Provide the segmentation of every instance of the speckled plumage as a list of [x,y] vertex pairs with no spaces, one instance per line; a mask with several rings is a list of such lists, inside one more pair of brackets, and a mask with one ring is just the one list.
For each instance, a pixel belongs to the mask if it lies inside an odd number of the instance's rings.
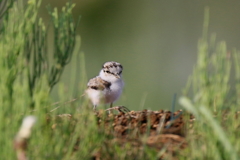
[[112,62],[107,62],[103,64],[102,68],[98,76],[89,80],[88,85],[86,92],[93,104],[95,109],[97,105],[102,104],[106,104],[110,103],[112,107],[112,103],[116,101],[120,96],[122,92],[122,89],[124,85],[123,81],[121,77],[122,72],[123,68],[121,64],[120,63],[111,61]]

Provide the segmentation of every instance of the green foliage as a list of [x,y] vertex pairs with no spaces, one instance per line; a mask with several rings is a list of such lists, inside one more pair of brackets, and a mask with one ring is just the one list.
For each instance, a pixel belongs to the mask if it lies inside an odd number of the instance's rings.
[[63,71],[65,65],[69,63],[71,59],[76,41],[76,30],[79,22],[79,20],[75,26],[72,15],[72,13],[71,13],[74,6],[73,4],[67,3],[65,7],[62,8],[62,12],[59,14],[56,8],[52,11],[49,6],[49,13],[51,16],[54,28],[54,50],[53,55],[55,64],[54,65],[50,67],[49,80],[49,85],[51,89],[59,80]]
[[[36,150],[31,150],[30,156],[34,155],[36,160],[36,153],[41,153],[41,159],[45,159],[48,151],[52,151],[50,146],[46,151],[47,144],[52,140],[53,144],[57,146],[57,152],[52,153],[59,153],[67,140],[63,138],[62,141],[58,141],[61,134],[65,134],[75,130],[74,125],[69,125],[65,120],[62,126],[64,127],[51,134],[51,126],[48,122],[48,115],[52,116],[56,116],[55,112],[50,112],[52,108],[50,95],[50,91],[59,80],[63,71],[65,66],[69,63],[73,54],[78,55],[79,53],[80,40],[77,40],[76,29],[79,23],[75,24],[71,14],[74,5],[68,2],[61,12],[53,11],[49,8],[49,13],[54,21],[52,25],[55,34],[54,42],[47,43],[48,39],[47,35],[49,31],[42,19],[38,17],[38,9],[42,1],[29,0],[25,6],[22,1],[1,1],[1,5],[6,9],[0,12],[2,20],[0,34],[0,87],[1,91],[0,98],[0,120],[1,118],[0,128],[3,133],[0,139],[1,149],[1,159],[16,159],[12,144],[13,139],[17,131],[24,116],[30,114],[34,114],[38,119],[38,132],[32,135],[38,135],[31,142],[35,142],[33,146],[36,146]],[[54,53],[49,52],[49,48],[54,48]],[[54,17],[53,14],[59,14],[59,17]],[[57,135],[55,140],[50,136]],[[63,106],[61,111],[65,112]],[[67,153],[63,151],[61,154]],[[58,24],[56,27],[56,21]]]
[[[226,98],[230,88],[229,84],[231,65],[230,59],[225,42],[216,43],[216,36],[212,35],[209,41],[207,35],[208,23],[208,13],[205,14],[204,30],[203,37],[199,40],[198,47],[198,55],[197,64],[194,69],[193,74],[190,78],[187,87],[184,92],[185,95],[190,94],[194,96],[192,100],[196,103],[199,103],[206,106],[211,106],[211,110],[215,111],[223,108],[226,101]],[[192,92],[189,92],[190,88],[192,89]]]
[[[180,103],[184,108],[195,116],[195,120],[192,128],[187,126],[188,133],[187,137],[189,144],[189,148],[184,153],[182,159],[216,159],[229,160],[227,159],[235,160],[239,159],[240,147],[240,143],[237,132],[239,124],[236,116],[239,109],[239,72],[240,68],[239,61],[239,52],[235,51],[231,52],[227,51],[226,42],[215,43],[216,37],[214,34],[208,41],[208,36],[207,29],[208,31],[209,14],[207,8],[205,15],[203,38],[199,40],[198,51],[198,59],[197,64],[193,71],[193,75],[189,79],[186,89],[184,91],[185,96],[180,98]],[[230,83],[231,74],[230,76],[232,62],[231,55],[233,55],[235,63],[234,67],[235,71],[236,83]],[[230,95],[230,88],[236,88]]]
[[[28,79],[21,78],[28,82],[28,92],[30,96],[30,105],[33,109],[35,104],[34,97],[35,90],[43,78],[47,78],[48,87],[47,92],[51,91],[55,84],[59,81],[65,67],[70,61],[76,45],[76,29],[79,22],[74,23],[71,12],[74,6],[73,4],[67,3],[60,13],[55,9],[52,11],[49,6],[49,14],[51,15],[53,24],[52,25],[54,33],[54,41],[48,43],[48,38],[47,36],[48,30],[42,19],[38,17],[37,12],[40,5],[41,1],[28,0],[28,6],[25,10],[21,6],[21,1],[14,4],[12,8],[7,10],[8,18],[4,19],[3,29],[1,33],[1,39],[2,59],[6,72],[10,71],[7,75],[6,83],[8,87],[7,93],[10,99],[12,96],[14,83],[17,77],[26,72]],[[53,53],[49,53],[49,48],[53,48]],[[48,45],[54,44],[53,47]]]
[[[29,114],[35,115],[38,120],[28,144],[27,156],[31,159],[90,159],[101,150],[101,157],[108,159],[156,159],[156,157],[164,155],[165,148],[158,153],[144,144],[136,148],[130,141],[120,145],[115,138],[107,134],[103,125],[99,127],[96,121],[96,116],[88,106],[88,102],[80,96],[84,91],[86,80],[84,54],[79,52],[80,48],[80,37],[75,34],[79,22],[75,23],[72,14],[73,4],[67,3],[60,12],[55,8],[48,7],[48,12],[51,18],[49,28],[44,24],[44,20],[38,16],[38,9],[42,1],[29,0],[25,6],[22,1],[7,1],[3,0],[1,5],[4,9],[0,11],[0,18],[2,22],[0,28],[0,106],[0,128],[2,132],[0,139],[0,151],[1,159],[16,159],[12,145],[12,141],[18,130],[22,119]],[[235,94],[229,95],[230,86],[229,82],[231,69],[231,58],[226,46],[225,42],[216,43],[214,34],[208,41],[208,12],[205,19],[203,36],[198,45],[198,62],[184,92],[185,97],[180,98],[181,105],[195,116],[196,120],[192,128],[187,127],[189,148],[181,153],[181,159],[239,159],[240,145],[238,138],[239,125],[235,116],[240,104],[239,98],[240,92],[240,60],[239,51],[233,50],[235,77]],[[73,58],[71,76],[70,81],[71,85],[67,86],[59,81],[66,66]],[[57,83],[59,83],[58,90],[60,102],[51,104],[50,92]],[[53,43],[49,42],[48,34],[51,28],[54,34]],[[80,85],[76,81],[76,75],[79,71],[81,75]],[[72,91],[79,85],[77,94]]]
[[[228,159],[237,160],[238,157],[235,146],[232,144],[236,142],[237,135],[236,131],[238,124],[235,117],[235,112],[230,112],[228,116],[223,118],[227,118],[222,121],[222,115],[227,116],[219,110],[219,117],[214,118],[212,112],[205,106],[195,106],[191,103],[189,99],[182,97],[180,100],[180,104],[189,111],[193,113],[196,118],[196,122],[191,130],[193,132],[188,135],[189,144],[191,149],[187,154],[189,158],[189,153],[193,160],[194,159]],[[224,122],[224,128],[219,124]],[[197,149],[201,152],[194,152],[194,149]]]
[[[125,159],[129,157],[140,159],[144,157],[148,159],[152,157],[156,157],[156,152],[149,148],[131,150],[131,146],[126,143],[126,147],[114,142],[114,137],[107,136],[104,129],[104,125],[99,127],[97,123],[95,114],[92,111],[92,107],[88,107],[88,102],[80,96],[84,92],[87,81],[85,70],[84,54],[79,52],[81,39],[76,33],[78,22],[75,24],[72,15],[73,4],[67,3],[60,12],[55,8],[48,7],[48,12],[51,18],[51,21],[48,27],[44,24],[44,20],[38,16],[38,9],[42,1],[28,0],[25,7],[22,1],[15,2],[10,3],[4,13],[2,26],[0,34],[0,87],[1,91],[0,98],[0,121],[1,119],[0,128],[3,134],[0,138],[1,152],[0,150],[1,159],[16,159],[16,155],[12,145],[14,137],[17,133],[22,119],[27,115],[31,114],[37,116],[37,122],[33,129],[31,137],[28,143],[27,155],[29,159],[74,159],[90,159],[102,149],[102,153],[101,157],[120,159]],[[72,71],[70,81],[70,85],[65,85],[59,80],[67,64],[70,63],[72,58]],[[58,82],[58,91],[60,102],[51,103],[50,92]],[[47,35],[52,29],[54,34],[53,42],[51,42]],[[80,84],[76,83],[76,74],[80,72]],[[78,85],[77,94],[73,93]]]
[[0,0],[1,5],[0,8],[0,20],[3,20],[1,19],[6,18],[7,20],[8,16],[8,10],[12,7],[15,0]]

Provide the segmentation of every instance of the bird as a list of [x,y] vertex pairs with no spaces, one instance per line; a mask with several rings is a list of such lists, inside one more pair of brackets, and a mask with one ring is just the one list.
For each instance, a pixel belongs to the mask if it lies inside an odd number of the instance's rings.
[[123,87],[124,87],[124,83],[122,79],[122,75],[123,67],[120,63],[113,61],[108,61],[110,62],[105,62],[102,66],[102,68],[99,73],[99,75],[89,80],[87,84],[86,94],[93,104],[93,108],[95,112],[97,106],[101,104],[110,104],[110,109],[113,105],[113,101],[114,102],[119,98],[122,93]]

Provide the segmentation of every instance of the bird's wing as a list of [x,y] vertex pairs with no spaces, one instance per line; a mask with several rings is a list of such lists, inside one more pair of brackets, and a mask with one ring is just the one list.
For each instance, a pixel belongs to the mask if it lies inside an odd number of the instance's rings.
[[101,78],[98,76],[97,77],[90,79],[87,85],[89,89],[90,88],[92,89],[99,90],[110,89],[111,83],[111,82],[106,81]]

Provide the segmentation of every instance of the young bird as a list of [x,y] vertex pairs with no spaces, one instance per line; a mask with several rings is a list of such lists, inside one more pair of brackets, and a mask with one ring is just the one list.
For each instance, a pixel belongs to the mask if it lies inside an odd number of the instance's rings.
[[87,89],[86,92],[88,96],[92,102],[94,106],[93,110],[96,110],[97,105],[102,104],[109,104],[110,102],[110,107],[112,107],[113,102],[115,102],[120,96],[121,95],[124,84],[122,78],[121,80],[122,72],[123,68],[121,64],[117,62],[111,61],[112,62],[107,62],[103,64],[102,68],[98,76],[94,78],[90,79],[87,85]]

